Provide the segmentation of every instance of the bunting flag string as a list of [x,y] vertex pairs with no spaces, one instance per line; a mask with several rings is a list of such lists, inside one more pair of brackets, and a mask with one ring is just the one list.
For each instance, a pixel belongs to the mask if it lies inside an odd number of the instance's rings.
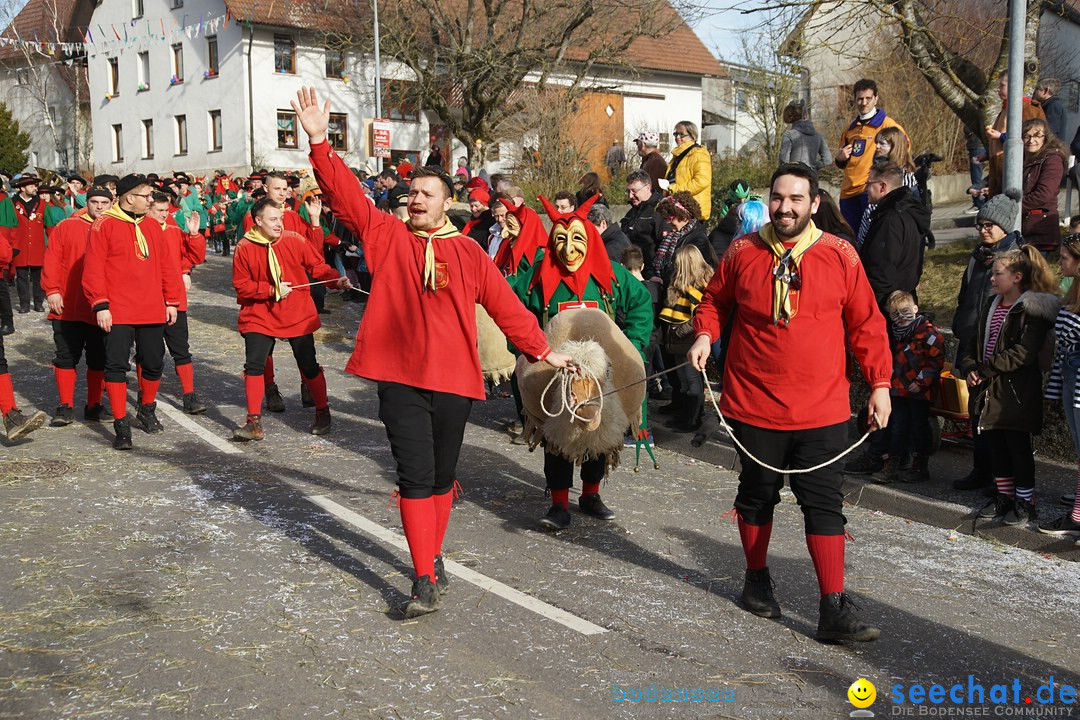
[[[228,10],[223,14],[212,18],[200,17],[199,21],[188,25],[186,15],[183,24],[174,19],[175,28],[167,29],[164,18],[159,18],[160,33],[156,32],[156,25],[150,20],[141,20],[145,27],[145,34],[138,31],[139,20],[108,25],[96,24],[96,38],[90,26],[76,27],[76,32],[83,42],[61,42],[58,34],[55,41],[42,40],[35,34],[35,40],[27,40],[20,36],[0,36],[0,47],[16,47],[22,50],[48,56],[62,55],[68,57],[127,48],[136,45],[143,47],[152,42],[161,41],[173,43],[182,35],[190,38],[211,35],[223,28],[228,28],[232,15]],[[113,38],[108,36],[105,27],[111,29]],[[123,28],[123,36],[120,31],[118,25]]]

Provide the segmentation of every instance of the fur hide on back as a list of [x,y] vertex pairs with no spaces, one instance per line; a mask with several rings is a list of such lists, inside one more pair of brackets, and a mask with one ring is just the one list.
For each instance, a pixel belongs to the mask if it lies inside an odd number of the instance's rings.
[[[557,371],[544,362],[531,363],[519,357],[517,370],[525,417],[525,437],[532,448],[542,441],[548,451],[578,463],[589,459],[605,457],[607,470],[617,467],[626,431],[640,426],[642,404],[646,390],[644,365],[637,350],[610,318],[599,309],[579,309],[561,312],[548,323],[546,331],[549,345],[555,350],[569,354],[577,366],[587,370],[601,382],[604,394],[620,387],[620,392],[605,396],[599,427],[589,432],[566,411],[553,418],[547,417],[540,405],[541,394]],[[561,385],[557,380],[547,394],[547,409],[553,413],[562,406],[558,396]]]

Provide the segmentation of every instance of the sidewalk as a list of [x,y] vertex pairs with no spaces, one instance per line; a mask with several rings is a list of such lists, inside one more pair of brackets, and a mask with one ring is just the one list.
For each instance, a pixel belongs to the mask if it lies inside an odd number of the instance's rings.
[[[987,501],[980,491],[955,491],[951,485],[952,481],[967,474],[971,468],[971,451],[962,445],[944,442],[941,450],[930,459],[931,480],[927,483],[882,485],[871,482],[868,476],[845,475],[843,487],[847,504],[915,521],[956,533],[979,537],[1001,548],[1017,547],[1057,556],[1065,560],[1080,561],[1080,547],[1074,543],[1075,538],[1051,536],[1039,533],[1032,527],[1010,527],[991,520],[975,519],[975,514]],[[665,416],[656,412],[663,402],[650,401],[649,414],[650,424],[657,446],[698,460],[734,470],[738,463],[735,449],[730,439],[722,431],[713,433],[701,447],[691,446],[693,435],[674,433],[664,425]],[[1036,503],[1041,521],[1052,520],[1069,509],[1057,502],[1060,496],[1076,489],[1076,467],[1039,461],[1037,457]],[[708,400],[706,406],[707,422],[716,427],[715,412]],[[858,458],[861,446],[844,460]]]
[[[931,229],[939,246],[976,237],[975,224],[976,215],[966,213],[972,206],[969,201],[934,206],[931,223]],[[1058,206],[1062,213],[1061,218],[1065,220],[1065,189],[1059,192]],[[1077,193],[1073,192],[1073,213],[1080,213],[1077,201]]]

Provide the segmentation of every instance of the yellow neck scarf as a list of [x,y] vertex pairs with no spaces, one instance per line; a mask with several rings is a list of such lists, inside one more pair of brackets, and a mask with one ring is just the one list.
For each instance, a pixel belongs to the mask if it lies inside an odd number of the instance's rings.
[[113,204],[104,214],[135,226],[135,250],[137,259],[142,260],[146,260],[149,256],[149,251],[148,244],[139,226],[143,219],[142,217],[135,219],[120,209],[118,204]]
[[[773,319],[774,325],[787,325],[793,316],[790,298],[790,289],[801,289],[801,279],[797,276],[802,257],[824,234],[811,220],[804,232],[796,239],[793,247],[789,249],[784,247],[784,240],[777,236],[771,223],[764,225],[759,231],[759,235],[766,246],[773,253]],[[792,288],[793,280],[798,280],[798,287]]]
[[410,231],[416,236],[426,240],[424,255],[424,264],[422,272],[422,286],[424,290],[436,291],[436,263],[433,245],[434,238],[454,236],[459,234],[458,230],[448,218],[440,228],[431,233],[409,227]]
[[266,247],[267,251],[269,266],[269,270],[274,291],[274,300],[279,302],[282,298],[282,269],[273,248],[273,241],[264,237],[256,227],[253,227],[245,233],[244,238],[256,244]]

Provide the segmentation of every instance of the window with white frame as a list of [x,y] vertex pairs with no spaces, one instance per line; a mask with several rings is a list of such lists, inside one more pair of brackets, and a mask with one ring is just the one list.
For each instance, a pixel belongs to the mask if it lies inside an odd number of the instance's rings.
[[150,86],[150,74],[149,51],[143,51],[138,53],[137,58],[138,80],[138,92],[149,90]]
[[186,155],[188,152],[188,133],[187,128],[186,115],[175,115],[175,141],[176,155]]
[[115,96],[119,94],[119,62],[118,58],[109,58],[107,71],[108,73],[108,86],[110,95]]
[[122,124],[116,124],[112,126],[113,162],[118,163],[124,161],[123,149]]
[[184,66],[183,47],[182,43],[178,43],[171,46],[172,64],[172,74],[174,83],[179,83],[184,81]]
[[143,159],[154,159],[153,125],[153,119],[144,119],[142,122],[142,132]]
[[222,135],[221,110],[210,110],[208,114],[209,127],[210,151],[214,152],[222,150]]

